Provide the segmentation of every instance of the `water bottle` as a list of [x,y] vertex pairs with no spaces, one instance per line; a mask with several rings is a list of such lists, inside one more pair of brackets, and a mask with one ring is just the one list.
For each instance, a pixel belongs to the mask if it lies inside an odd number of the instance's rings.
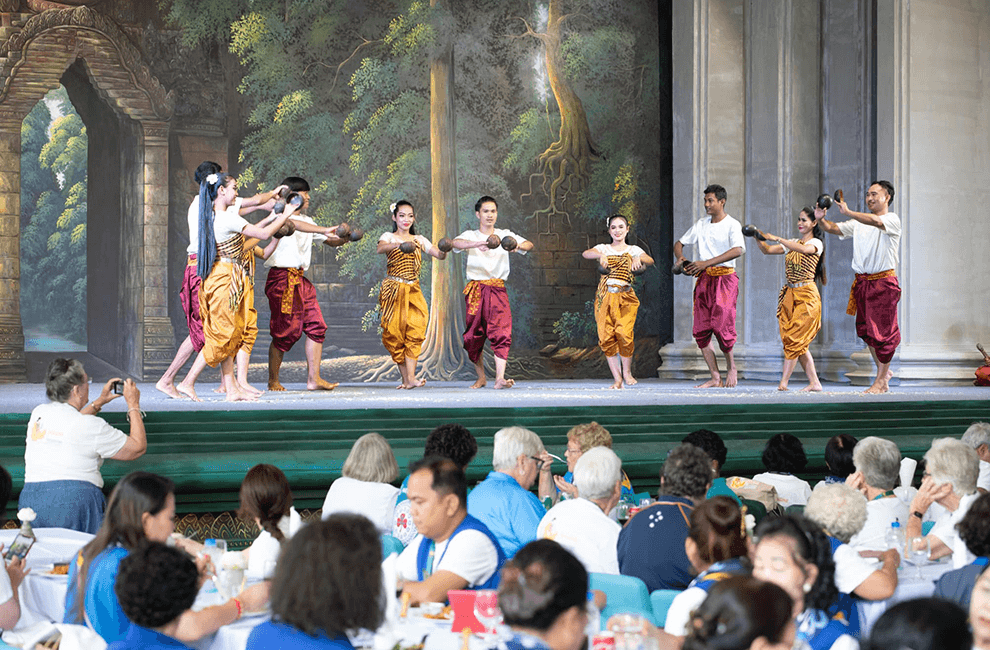
[[895,520],[891,525],[885,536],[886,549],[893,549],[897,550],[899,554],[903,554],[906,541],[904,536],[904,532],[900,525],[899,521]]
[[[205,540],[202,552],[205,556],[209,558],[212,564],[213,575],[217,575],[221,566],[221,559],[224,551],[220,549],[216,539],[211,538]],[[207,585],[206,591],[210,593],[215,593],[217,589],[214,582],[210,581]]]
[[588,620],[585,632],[590,644],[594,636],[599,634],[601,630],[601,616],[600,611],[594,601],[594,593],[588,590],[586,605]]

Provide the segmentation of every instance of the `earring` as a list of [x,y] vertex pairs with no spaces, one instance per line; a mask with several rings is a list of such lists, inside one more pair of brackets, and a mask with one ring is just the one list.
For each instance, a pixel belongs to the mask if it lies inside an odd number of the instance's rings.
[[808,583],[804,583],[802,589],[805,594],[810,593],[812,586]]

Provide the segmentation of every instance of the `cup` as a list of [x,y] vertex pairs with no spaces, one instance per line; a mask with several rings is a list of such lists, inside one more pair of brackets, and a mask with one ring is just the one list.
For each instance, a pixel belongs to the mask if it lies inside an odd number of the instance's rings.
[[221,562],[221,566],[217,578],[217,587],[222,596],[228,600],[238,595],[244,589],[246,564],[244,561],[244,555],[240,552],[225,552],[222,557]]
[[448,594],[449,603],[454,613],[454,618],[451,629],[454,632],[459,634],[463,629],[467,628],[476,633],[483,633],[485,629],[484,625],[477,619],[474,613],[474,606],[476,595],[476,591],[466,590],[450,590]]

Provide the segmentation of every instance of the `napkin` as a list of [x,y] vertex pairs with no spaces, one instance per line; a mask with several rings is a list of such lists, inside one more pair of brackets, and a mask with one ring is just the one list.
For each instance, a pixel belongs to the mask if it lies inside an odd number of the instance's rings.
[[901,461],[899,474],[902,487],[912,487],[913,480],[918,463],[913,459],[904,457]]

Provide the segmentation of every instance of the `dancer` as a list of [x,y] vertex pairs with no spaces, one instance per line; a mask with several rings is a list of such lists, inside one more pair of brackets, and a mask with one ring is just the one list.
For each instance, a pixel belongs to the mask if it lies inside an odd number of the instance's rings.
[[[821,327],[821,298],[816,282],[820,281],[824,285],[827,281],[824,265],[824,237],[813,209],[805,206],[799,214],[797,222],[799,239],[784,239],[775,235],[762,233],[766,241],[756,239],[759,248],[764,255],[786,254],[785,263],[786,284],[781,289],[778,300],[777,311],[780,332],[785,354],[782,376],[777,390],[786,391],[791,374],[799,360],[808,378],[809,384],[802,392],[823,390],[809,348]],[[767,241],[776,242],[772,246]]]
[[894,186],[887,180],[878,180],[870,185],[866,195],[867,213],[853,212],[839,195],[834,202],[842,214],[852,218],[838,224],[825,218],[828,210],[821,208],[815,209],[821,229],[843,239],[853,237],[853,251],[852,268],[856,275],[851,288],[847,314],[855,314],[857,334],[868,346],[877,368],[877,374],[873,384],[863,392],[870,394],[888,393],[891,376],[890,364],[900,340],[897,313],[901,292],[896,274],[901,233],[901,223],[898,215],[888,210],[894,196]]
[[425,237],[416,233],[414,208],[408,201],[402,200],[391,206],[393,229],[381,235],[377,245],[377,254],[387,254],[386,278],[382,282],[379,298],[381,317],[382,341],[399,370],[402,379],[397,389],[413,389],[424,385],[427,380],[415,378],[416,365],[425,336],[429,318],[426,302],[419,285],[419,276],[423,251],[438,260],[444,260],[447,255]]
[[981,386],[990,386],[990,355],[987,354],[981,343],[977,343],[977,348],[983,356],[983,365],[975,371],[976,378],[974,381],[974,385]]
[[483,349],[486,338],[490,341],[496,368],[495,389],[511,388],[515,381],[504,377],[507,358],[512,336],[512,318],[505,283],[510,271],[509,252],[524,254],[534,248],[531,242],[509,230],[495,228],[498,215],[496,199],[485,195],[474,205],[480,228],[462,232],[453,242],[454,251],[468,250],[466,274],[469,281],[464,291],[467,309],[464,348],[475,367],[478,379],[470,388],[483,388],[487,382],[484,365]]
[[292,215],[291,222],[295,229],[294,233],[277,240],[271,253],[265,250],[265,266],[269,269],[264,291],[269,300],[271,342],[268,355],[268,389],[277,392],[286,390],[279,380],[280,370],[284,355],[306,333],[305,349],[307,364],[307,390],[332,390],[339,384],[328,382],[320,377],[320,365],[327,326],[321,312],[314,284],[302,274],[310,267],[314,240],[329,246],[340,246],[350,240],[335,236],[337,227],[322,227],[302,212],[308,210],[310,185],[305,179],[293,176],[283,180],[282,185],[301,196],[303,201],[297,213]]
[[291,204],[287,205],[281,215],[271,214],[256,225],[248,222],[237,214],[237,185],[234,177],[221,173],[208,175],[201,191],[201,203],[197,273],[203,281],[199,297],[204,334],[204,346],[190,372],[176,390],[198,401],[194,388],[195,381],[203,367],[220,365],[227,401],[257,400],[257,392],[249,392],[234,375],[234,356],[250,349],[257,335],[257,314],[254,309],[253,276],[254,245],[245,252],[245,238],[269,239],[288,219],[296,208]]
[[[674,254],[685,273],[698,277],[694,291],[694,316],[693,333],[712,377],[697,387],[701,388],[718,387],[722,384],[715,353],[714,335],[726,359],[727,367],[726,387],[735,387],[737,383],[737,371],[733,354],[733,347],[736,340],[735,320],[738,291],[738,277],[735,273],[735,259],[745,253],[745,245],[740,223],[725,212],[726,190],[721,185],[713,184],[704,189],[705,211],[709,216],[698,221],[674,244]],[[683,255],[683,246],[687,244],[695,244],[699,260],[689,263]]]
[[614,381],[610,389],[621,389],[624,383],[631,386],[638,382],[633,378],[631,366],[634,348],[634,330],[638,308],[640,303],[632,287],[632,275],[655,262],[641,247],[627,244],[626,238],[629,231],[628,219],[621,215],[614,215],[608,218],[608,231],[612,240],[610,244],[599,244],[581,254],[586,259],[597,259],[602,274],[595,297],[595,311],[600,347],[605,355]]

